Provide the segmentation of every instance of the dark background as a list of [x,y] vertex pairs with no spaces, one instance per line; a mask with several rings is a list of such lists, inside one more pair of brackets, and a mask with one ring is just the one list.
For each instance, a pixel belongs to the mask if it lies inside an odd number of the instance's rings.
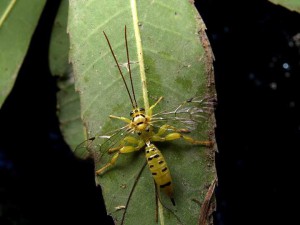
[[[299,144],[300,124],[299,100],[300,60],[300,39],[296,40],[295,35],[300,32],[300,15],[266,1],[241,1],[197,0],[196,5],[207,27],[207,32],[216,60],[214,64],[218,103],[216,111],[217,126],[216,133],[219,152],[216,156],[216,160],[219,182],[216,192],[217,200],[217,210],[215,214],[215,225],[248,224],[295,224],[299,219],[298,213],[299,203],[299,187],[298,183],[299,159],[296,154],[300,148]],[[95,188],[92,163],[76,159],[63,141],[58,126],[56,115],[56,81],[50,74],[48,66],[48,48],[51,29],[59,1],[48,1],[31,43],[29,50],[14,87],[0,112],[0,225],[9,225],[74,223],[85,224],[108,224],[109,218],[105,218],[105,210],[99,194],[100,189]]]

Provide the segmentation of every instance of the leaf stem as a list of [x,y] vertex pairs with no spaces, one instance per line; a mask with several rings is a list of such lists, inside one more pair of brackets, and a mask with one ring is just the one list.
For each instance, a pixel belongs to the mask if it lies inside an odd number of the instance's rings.
[[148,91],[147,88],[146,77],[145,70],[143,52],[141,38],[139,27],[138,17],[137,10],[136,0],[130,0],[131,4],[131,8],[133,19],[134,30],[136,43],[137,49],[138,60],[139,64],[142,87],[143,97],[144,103],[144,107],[147,114],[149,107]]

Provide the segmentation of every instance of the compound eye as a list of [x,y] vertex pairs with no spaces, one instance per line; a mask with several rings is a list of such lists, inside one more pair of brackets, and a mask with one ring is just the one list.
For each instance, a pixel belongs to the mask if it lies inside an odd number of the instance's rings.
[[130,113],[131,118],[133,116],[134,112],[132,110]]
[[145,109],[143,108],[138,109],[142,112],[145,112]]

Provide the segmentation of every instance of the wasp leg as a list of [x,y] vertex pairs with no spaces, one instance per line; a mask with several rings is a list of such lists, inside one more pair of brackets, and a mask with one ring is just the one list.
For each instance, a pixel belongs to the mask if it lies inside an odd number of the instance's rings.
[[171,130],[177,133],[186,133],[190,132],[186,129],[178,129],[173,126],[166,124],[165,124],[159,128],[159,130],[156,135],[161,136],[167,132],[165,131]]
[[119,151],[122,147],[130,145],[129,146],[133,145],[140,146],[144,147],[142,146],[146,145],[141,140],[135,139],[137,138],[130,136],[128,136],[126,137],[120,141],[120,145],[119,146],[114,148],[111,148],[107,151],[110,153],[112,153],[116,151]]
[[[114,150],[110,149],[109,151],[117,151],[118,149],[118,152],[114,154],[110,161],[106,164],[100,169],[96,171],[97,176],[98,175],[103,173],[108,167],[113,166],[116,162],[120,154],[129,153],[136,151],[138,151],[145,145],[144,141],[136,139],[137,138],[132,137],[128,137],[123,139],[125,139],[126,139],[127,143],[131,143],[136,145],[131,145],[119,146],[119,147],[112,149]],[[125,140],[121,141],[123,142]]]
[[114,119],[118,119],[123,121],[127,123],[131,123],[131,120],[125,117],[122,117],[111,115],[109,117]]
[[162,96],[151,106],[150,107],[148,112],[148,116],[150,116],[151,118],[153,109],[163,98]]
[[[212,146],[212,142],[210,141],[202,141],[196,140],[186,135],[181,134],[186,132],[186,130],[184,130],[178,129],[172,126],[166,124],[162,126],[161,126],[159,130],[156,134],[152,136],[151,140],[154,141],[162,142],[166,141],[170,141],[182,138],[186,141],[190,143],[195,145]],[[168,135],[163,136],[167,130],[170,130],[175,131],[175,132],[167,134]]]

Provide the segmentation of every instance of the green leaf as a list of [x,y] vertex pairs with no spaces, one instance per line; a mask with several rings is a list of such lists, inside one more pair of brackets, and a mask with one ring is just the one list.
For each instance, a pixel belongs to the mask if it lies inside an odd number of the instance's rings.
[[[80,109],[79,94],[75,91],[73,73],[71,64],[69,64],[68,59],[68,55],[70,46],[69,39],[67,32],[68,8],[68,0],[62,0],[61,4],[56,17],[53,28],[51,37],[49,53],[49,62],[50,68],[52,75],[58,76],[58,84],[59,90],[57,94],[57,100],[58,116],[60,123],[60,128],[65,140],[73,150],[77,146],[79,141],[85,138],[83,125],[80,116]],[[80,158],[82,156],[78,153]]]
[[50,45],[49,52],[49,64],[52,75],[57,75],[62,77],[69,72],[70,66],[68,58],[70,45],[69,41],[69,37],[67,33],[68,10],[68,0],[62,0],[55,19],[51,35]]
[[[213,56],[204,31],[205,26],[194,6],[190,1],[177,0],[169,1],[138,1],[136,6],[134,0],[129,1],[96,1],[70,0],[68,28],[70,33],[70,57],[73,67],[76,84],[76,88],[80,93],[81,116],[86,127],[89,137],[99,134],[104,135],[108,132],[126,125],[122,121],[108,118],[112,115],[128,117],[132,107],[124,85],[102,32],[105,31],[108,37],[120,64],[124,65],[127,61],[124,40],[124,26],[127,25],[128,41],[133,81],[138,104],[147,110],[161,95],[165,98],[154,108],[154,113],[173,110],[183,102],[188,99],[195,96],[214,96],[213,74],[212,67]],[[201,207],[196,202],[202,203],[208,187],[216,177],[214,162],[214,149],[201,146],[194,146],[181,140],[170,143],[156,144],[162,152],[167,162],[173,178],[176,206],[173,206],[163,192],[160,199],[164,205],[171,209],[173,213],[160,205],[160,224],[179,224],[178,217],[183,224],[197,224]],[[118,159],[117,163],[97,179],[102,188],[108,213],[113,216],[116,223],[120,225],[124,212],[123,208],[128,203],[125,216],[124,224],[137,224],[140,217],[144,224],[155,224],[156,198],[153,179],[147,167],[138,175],[145,162],[145,157],[142,151],[121,155]],[[198,140],[214,139],[214,121],[212,116],[207,122],[199,124],[198,129],[192,132],[191,136]],[[97,169],[101,168],[112,156],[105,153],[100,161],[95,160]],[[97,145],[91,147],[95,154],[101,154]],[[128,74],[126,68],[122,67],[125,78],[129,84]],[[134,191],[132,186],[137,182]]]
[[282,6],[292,11],[296,11],[296,12],[300,13],[300,1],[298,0],[268,0],[271,2],[275,4],[281,5]]
[[32,36],[46,1],[44,0],[25,0],[21,1],[11,0],[1,0],[0,3],[0,74],[0,107],[1,107],[8,94],[9,94],[14,84],[16,77],[21,66],[29,45]]

